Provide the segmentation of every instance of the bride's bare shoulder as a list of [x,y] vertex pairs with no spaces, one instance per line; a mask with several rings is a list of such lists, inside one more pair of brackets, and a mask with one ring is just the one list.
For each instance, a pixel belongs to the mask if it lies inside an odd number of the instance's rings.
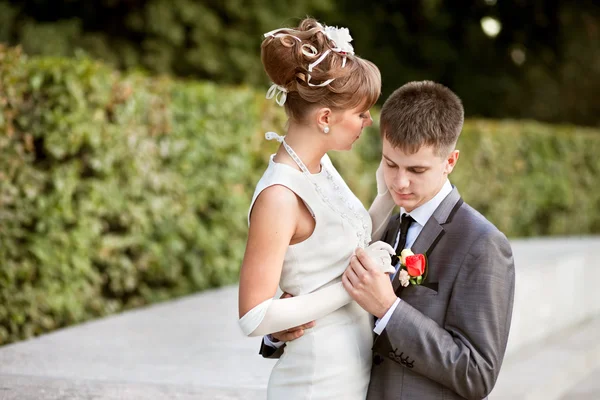
[[297,195],[290,189],[283,185],[276,184],[266,188],[259,194],[254,203],[251,214],[251,223],[254,216],[257,215],[263,218],[271,219],[280,218],[283,214],[288,219],[293,219],[294,215],[298,215],[301,205],[301,201]]

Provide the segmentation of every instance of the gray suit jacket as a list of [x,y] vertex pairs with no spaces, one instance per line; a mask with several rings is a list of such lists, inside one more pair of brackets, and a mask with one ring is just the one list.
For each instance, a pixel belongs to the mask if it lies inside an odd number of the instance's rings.
[[[427,277],[422,285],[403,288],[396,278],[392,284],[401,300],[383,332],[375,340],[373,348],[373,364],[368,395],[368,400],[393,399],[413,400],[432,399],[484,399],[495,385],[505,352],[510,326],[513,305],[515,274],[511,248],[505,236],[479,213],[462,201],[455,187],[430,218],[412,247],[412,252],[427,254]],[[393,245],[399,228],[400,216],[396,215],[391,219],[383,239]]]

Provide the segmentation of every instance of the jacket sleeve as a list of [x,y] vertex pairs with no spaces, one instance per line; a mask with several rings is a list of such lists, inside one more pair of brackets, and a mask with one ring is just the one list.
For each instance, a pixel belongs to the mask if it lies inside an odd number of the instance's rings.
[[259,352],[259,353],[263,358],[267,358],[276,359],[280,358],[283,353],[283,350],[285,346],[285,344],[278,348],[273,347],[266,345],[263,338]]

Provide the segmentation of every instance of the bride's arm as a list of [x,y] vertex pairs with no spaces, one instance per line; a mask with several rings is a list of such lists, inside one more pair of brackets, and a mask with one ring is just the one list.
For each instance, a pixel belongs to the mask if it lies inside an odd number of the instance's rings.
[[396,205],[385,183],[383,175],[383,158],[376,172],[377,188],[377,195],[369,209],[369,214],[372,221],[372,242],[378,241],[382,237],[391,216]]
[[[275,300],[269,298],[249,311],[239,320],[240,326],[245,334],[251,336],[263,336],[270,333],[282,331],[323,317],[352,301],[352,299],[343,286],[342,281],[308,294],[290,298]],[[393,248],[388,244],[383,242],[375,242],[365,249],[371,259],[375,261],[382,272],[387,273],[395,273],[395,268],[391,266],[391,256],[395,253]]]
[[[288,298],[275,300],[270,298],[250,310],[239,320],[240,327],[247,336],[260,336],[289,329],[323,317],[352,301],[351,297],[344,288],[342,282],[338,282],[320,290],[304,295]],[[382,242],[376,242],[365,249],[371,258],[376,261],[383,273],[392,273],[396,270],[391,266],[391,257],[394,253],[394,249],[389,244]]]
[[239,320],[239,324],[244,334],[248,336],[261,336],[295,327],[323,317],[351,302],[351,298],[340,281],[323,289],[305,295],[282,299],[268,299],[250,310]]
[[307,295],[287,299],[273,300],[280,279],[283,262],[287,248],[294,235],[301,215],[303,204],[293,192],[282,186],[273,186],[264,190],[257,199],[251,213],[248,240],[240,274],[239,303],[240,326],[246,335],[258,336],[291,328],[322,317],[349,303],[352,299],[343,288],[341,282]]

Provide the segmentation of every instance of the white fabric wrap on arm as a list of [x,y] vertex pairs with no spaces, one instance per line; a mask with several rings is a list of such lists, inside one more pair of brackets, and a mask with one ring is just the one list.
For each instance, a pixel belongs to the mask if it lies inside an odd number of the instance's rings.
[[[267,299],[250,310],[238,321],[241,329],[246,336],[262,336],[298,326],[323,317],[351,302],[351,298],[344,288],[342,282],[339,282],[309,294],[283,299]],[[394,273],[395,269],[391,264],[391,255],[395,254],[394,250],[389,244],[382,242],[375,242],[365,249],[370,257],[384,273]]]
[[380,240],[387,226],[389,220],[396,205],[388,189],[384,179],[383,170],[383,158],[376,172],[377,191],[377,195],[368,211],[372,221],[372,233],[371,235],[372,241]]

